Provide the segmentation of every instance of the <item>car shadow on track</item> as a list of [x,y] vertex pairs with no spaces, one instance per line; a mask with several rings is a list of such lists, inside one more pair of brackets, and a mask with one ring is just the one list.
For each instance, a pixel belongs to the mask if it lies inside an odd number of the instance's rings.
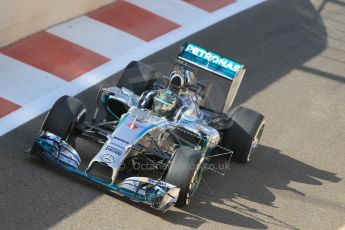
[[286,190],[298,196],[304,196],[303,192],[289,186],[290,182],[295,182],[312,185],[322,185],[322,181],[326,181],[335,183],[342,180],[333,173],[313,167],[280,152],[280,150],[265,146],[260,145],[256,155],[251,163],[244,165],[235,163],[231,163],[230,169],[224,177],[209,171],[204,177],[207,184],[201,183],[199,190],[193,199],[191,205],[181,209],[173,209],[164,214],[161,214],[141,205],[136,206],[161,217],[161,218],[174,224],[193,228],[197,228],[210,221],[217,222],[228,225],[256,229],[264,229],[271,227],[293,229],[299,229],[291,223],[287,223],[269,214],[260,211],[247,205],[249,201],[277,208],[274,204],[276,198],[272,190]]
[[[50,215],[45,217],[45,223],[49,222],[65,213],[76,205],[81,205],[86,201],[93,198],[94,194],[102,193],[112,197],[158,217],[177,226],[183,226],[196,229],[209,222],[216,222],[228,225],[233,226],[255,229],[266,229],[270,227],[293,229],[299,229],[291,224],[279,219],[268,213],[264,213],[259,210],[248,205],[248,201],[265,205],[275,208],[281,208],[274,205],[274,202],[276,198],[272,190],[286,190],[298,196],[304,196],[303,192],[289,186],[290,182],[295,182],[318,186],[322,185],[322,181],[326,181],[336,183],[342,180],[333,173],[313,167],[282,153],[277,149],[260,145],[252,162],[244,165],[232,162],[224,177],[211,171],[205,172],[204,176],[205,182],[201,183],[198,191],[192,201],[191,205],[185,207],[181,209],[174,208],[165,213],[153,210],[149,206],[138,203],[116,194],[70,173],[67,173],[60,169],[32,158],[25,160],[31,167],[35,167],[41,170],[47,170],[53,175],[64,178],[80,185],[91,192],[83,192],[82,196],[75,191],[67,197],[62,193],[56,194],[55,192],[54,199],[49,199],[50,204],[48,208],[54,206],[54,211],[50,209],[49,213],[55,212],[57,215]],[[43,201],[46,199],[46,195],[40,193],[35,197]],[[34,208],[41,211],[44,206],[46,209],[46,203],[42,203],[38,206]],[[46,183],[46,187],[52,187],[47,190],[53,192],[56,187]],[[57,205],[62,200],[70,205],[62,205]],[[221,158],[217,163],[225,161]],[[44,180],[39,183],[45,183]]]

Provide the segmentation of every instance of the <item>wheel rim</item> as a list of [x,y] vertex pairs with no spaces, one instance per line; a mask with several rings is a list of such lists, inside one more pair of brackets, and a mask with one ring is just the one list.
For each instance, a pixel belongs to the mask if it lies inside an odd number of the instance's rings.
[[251,160],[252,156],[257,148],[258,145],[262,135],[264,127],[264,122],[262,122],[252,141],[249,153],[247,157],[247,162],[249,162]]
[[193,197],[193,196],[197,190],[198,187],[200,183],[202,176],[202,169],[201,165],[203,161],[203,157],[199,162],[196,167],[196,169],[192,177],[189,187],[189,191],[187,195],[186,204],[188,205],[190,202],[191,197]]

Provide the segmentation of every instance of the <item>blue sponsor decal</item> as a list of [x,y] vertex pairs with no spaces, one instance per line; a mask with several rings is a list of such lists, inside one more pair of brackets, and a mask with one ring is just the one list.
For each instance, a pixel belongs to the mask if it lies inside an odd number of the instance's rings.
[[202,68],[231,80],[236,77],[237,73],[243,69],[243,65],[230,60],[212,52],[208,52],[208,51],[202,48],[191,43],[185,43],[183,46],[183,50],[178,56],[179,59],[183,60],[198,66]]

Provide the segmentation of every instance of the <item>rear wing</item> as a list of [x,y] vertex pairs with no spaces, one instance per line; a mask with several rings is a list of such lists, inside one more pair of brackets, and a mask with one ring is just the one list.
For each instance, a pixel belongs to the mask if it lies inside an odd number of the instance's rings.
[[194,44],[187,42],[182,47],[182,51],[178,54],[177,58],[185,62],[192,64],[216,75],[227,79],[231,81],[231,85],[228,92],[223,109],[223,112],[228,112],[233,102],[245,72],[244,65],[242,65],[212,52],[209,52],[202,48]]

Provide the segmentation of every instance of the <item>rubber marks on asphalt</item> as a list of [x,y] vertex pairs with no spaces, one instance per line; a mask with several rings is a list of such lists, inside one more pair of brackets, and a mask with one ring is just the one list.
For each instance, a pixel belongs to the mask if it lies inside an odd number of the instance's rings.
[[109,59],[92,51],[70,42],[47,32],[41,32],[33,36],[29,37],[1,50],[0,52],[5,55],[52,74],[66,81],[70,81],[78,77],[96,67],[109,61]]
[[211,13],[217,10],[235,2],[235,0],[197,0],[182,0],[184,1],[195,6],[200,8]]
[[0,118],[1,118],[14,111],[20,108],[21,106],[18,105],[1,97],[0,98]]
[[127,2],[121,1],[117,1],[114,3],[106,6],[88,14],[88,16],[96,20],[126,32],[135,36],[145,41],[150,41],[158,37],[179,27],[179,25],[162,17],[152,13],[144,9]]

